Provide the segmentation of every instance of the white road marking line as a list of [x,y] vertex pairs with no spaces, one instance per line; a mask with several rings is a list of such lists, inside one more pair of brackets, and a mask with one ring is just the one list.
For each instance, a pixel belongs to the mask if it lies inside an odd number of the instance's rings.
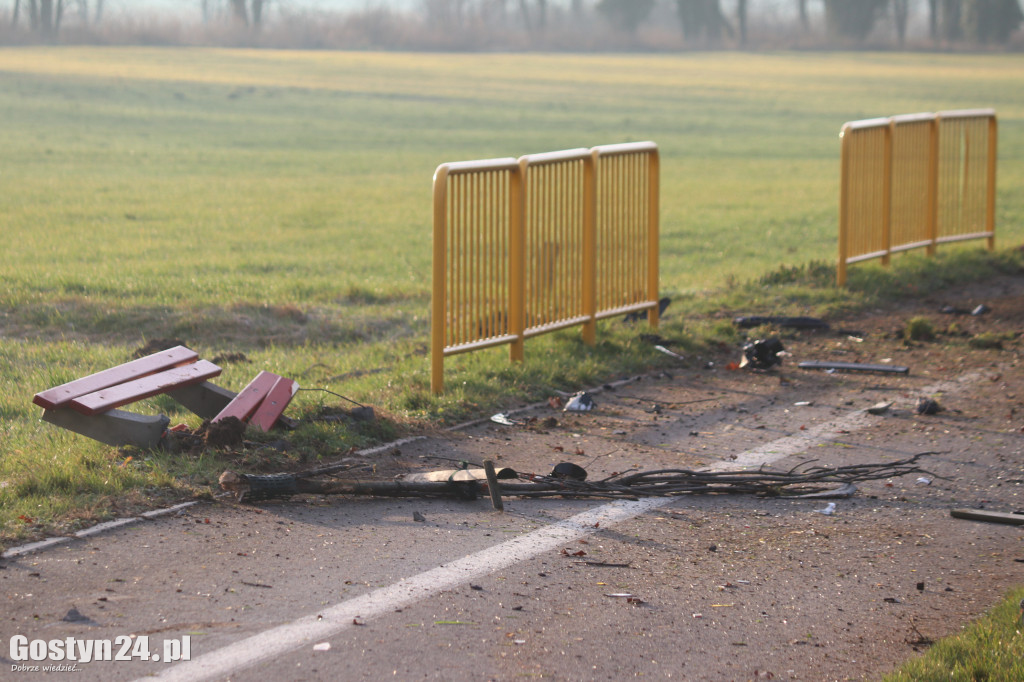
[[[192,682],[230,675],[240,670],[322,640],[353,626],[355,619],[365,620],[392,612],[445,590],[551,550],[595,531],[595,526],[603,528],[675,502],[679,498],[663,497],[609,503],[387,586],[339,603],[329,608],[238,641],[142,679],[178,680]],[[707,468],[714,470],[769,464],[832,438],[837,431],[854,431],[874,423],[863,410],[857,410],[794,435],[785,437],[737,455],[736,460],[719,463]]]

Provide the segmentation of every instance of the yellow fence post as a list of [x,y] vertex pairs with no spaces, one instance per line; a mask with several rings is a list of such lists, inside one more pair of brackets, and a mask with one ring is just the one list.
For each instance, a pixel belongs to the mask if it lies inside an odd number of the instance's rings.
[[509,296],[510,334],[514,337],[510,345],[510,360],[514,362],[523,362],[525,355],[524,345],[525,315],[525,294],[526,290],[525,269],[524,181],[524,177],[518,161],[516,161],[516,170],[510,177],[509,215],[510,245],[509,262]]
[[656,301],[655,305],[648,309],[648,315],[649,323],[652,328],[657,328],[659,323],[660,303],[660,214],[660,156],[656,146],[648,151],[648,231],[647,235],[648,241],[648,289],[647,296],[650,301]]
[[847,278],[849,231],[849,223],[850,169],[850,123],[845,123],[840,132],[841,147],[840,154],[840,189],[839,193],[838,246],[838,261],[836,279],[838,286],[845,286]]
[[436,395],[443,391],[443,376],[445,337],[447,325],[446,314],[446,293],[445,280],[447,268],[447,241],[446,237],[447,223],[447,186],[448,166],[444,164],[436,169],[433,180],[432,288],[431,309],[431,392]]
[[991,111],[988,117],[988,150],[986,220],[986,229],[990,235],[986,238],[989,251],[995,250],[995,215],[996,193],[997,147],[998,126],[995,112]]

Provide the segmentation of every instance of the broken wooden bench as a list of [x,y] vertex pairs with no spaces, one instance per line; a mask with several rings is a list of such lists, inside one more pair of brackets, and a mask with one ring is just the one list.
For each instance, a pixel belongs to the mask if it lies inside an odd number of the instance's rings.
[[215,422],[228,417],[235,417],[265,431],[275,424],[298,389],[298,383],[264,370],[238,394],[208,382],[221,373],[221,368],[208,361],[200,359],[197,352],[183,346],[178,346],[36,393],[32,402],[44,408],[42,420],[113,446],[134,445],[145,448],[157,447],[165,436],[170,420],[166,415],[141,415],[116,408],[164,393],[202,418]]

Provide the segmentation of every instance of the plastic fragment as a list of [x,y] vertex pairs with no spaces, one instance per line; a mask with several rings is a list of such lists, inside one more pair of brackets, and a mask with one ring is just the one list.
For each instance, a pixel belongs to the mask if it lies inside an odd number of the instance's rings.
[[522,423],[512,419],[505,413],[499,413],[494,415],[490,419],[491,421],[500,424],[510,426],[514,426]]
[[587,392],[581,391],[572,396],[564,406],[563,413],[568,411],[575,412],[591,411],[594,408],[595,404],[591,395]]

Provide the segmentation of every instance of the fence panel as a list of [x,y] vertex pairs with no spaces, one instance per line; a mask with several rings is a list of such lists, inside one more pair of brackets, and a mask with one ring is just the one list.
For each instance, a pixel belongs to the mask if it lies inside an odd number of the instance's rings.
[[432,353],[432,390],[440,392],[444,356],[507,343],[512,344],[510,352],[513,359],[522,359],[521,295],[522,247],[522,183],[518,161],[512,158],[442,164],[434,174],[433,274],[431,319]]
[[891,122],[892,164],[892,185],[890,239],[890,252],[902,251],[922,247],[928,248],[930,253],[934,251],[936,216],[935,203],[937,175],[936,143],[937,127],[934,114],[914,114],[892,117]]
[[873,258],[887,258],[890,221],[890,178],[891,134],[889,120],[880,118],[848,123],[842,129],[841,176],[839,230],[840,253],[838,278],[845,282],[846,265]]
[[646,310],[652,326],[658,323],[659,261],[659,215],[660,161],[657,147],[652,141],[594,147],[593,151],[597,185],[596,246],[596,300],[595,318],[601,319],[631,312]]
[[563,328],[588,323],[594,319],[590,293],[593,289],[593,268],[594,248],[592,224],[593,208],[593,161],[590,149],[575,149],[565,151],[523,156],[520,161],[524,185],[525,297],[525,315],[524,334],[528,337]]
[[997,130],[995,112],[989,109],[938,112],[938,150],[939,148],[937,239],[939,243],[982,238],[987,238],[990,248],[994,248],[994,219]]
[[991,250],[994,246],[995,185],[996,163],[996,118],[993,109],[982,109],[908,115],[851,122],[843,125],[841,159],[838,284],[845,284],[848,264],[879,257],[887,265],[891,253],[924,247],[932,256],[938,243],[985,238]]
[[647,309],[650,326],[658,325],[658,226],[659,176],[657,146],[650,141],[499,159],[442,164],[434,174],[433,283],[431,314],[431,387],[434,394],[443,390],[443,365],[445,356],[509,343],[511,360],[522,360],[524,338],[581,324],[585,343],[595,343],[597,319]]

